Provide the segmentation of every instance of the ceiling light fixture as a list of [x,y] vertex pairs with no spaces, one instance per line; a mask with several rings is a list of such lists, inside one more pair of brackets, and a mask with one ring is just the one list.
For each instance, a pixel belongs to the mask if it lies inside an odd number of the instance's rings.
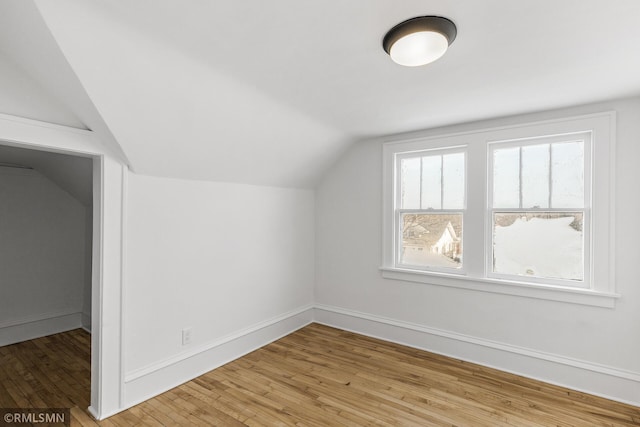
[[387,32],[383,40],[383,47],[395,63],[406,66],[418,66],[430,63],[441,57],[456,38],[457,29],[454,23],[446,18],[435,16],[423,16],[410,19],[400,23]]

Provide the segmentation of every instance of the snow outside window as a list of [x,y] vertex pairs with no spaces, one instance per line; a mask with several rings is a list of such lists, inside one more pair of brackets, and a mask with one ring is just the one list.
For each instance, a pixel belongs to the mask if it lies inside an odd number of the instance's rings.
[[453,134],[386,142],[383,146],[383,245],[382,274],[384,278],[606,307],[613,307],[617,298],[613,265],[615,226],[613,181],[615,132],[615,112],[604,113]]
[[493,277],[584,287],[588,287],[589,219],[589,206],[590,182],[584,178],[589,175],[591,133],[574,134],[528,140],[508,141],[489,144],[490,169],[489,174],[489,234],[491,238],[488,270]]

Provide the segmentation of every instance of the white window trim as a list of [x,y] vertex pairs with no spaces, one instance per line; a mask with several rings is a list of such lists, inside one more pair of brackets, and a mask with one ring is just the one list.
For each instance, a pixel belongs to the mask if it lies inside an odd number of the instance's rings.
[[[603,307],[613,308],[620,295],[615,292],[615,241],[615,193],[615,135],[616,113],[608,112],[530,123],[422,138],[386,142],[383,146],[383,205],[382,274],[384,278],[480,291]],[[530,283],[488,277],[486,258],[488,185],[488,142],[503,141],[580,132],[591,132],[593,136],[591,161],[592,181],[591,190],[592,206],[591,217],[592,231],[590,248],[591,270],[584,273],[590,275],[590,288],[586,288]],[[468,219],[465,223],[464,238],[466,275],[452,274],[401,268],[396,265],[397,232],[395,228],[395,156],[403,153],[467,145],[467,203]],[[484,176],[484,181],[472,177]]]

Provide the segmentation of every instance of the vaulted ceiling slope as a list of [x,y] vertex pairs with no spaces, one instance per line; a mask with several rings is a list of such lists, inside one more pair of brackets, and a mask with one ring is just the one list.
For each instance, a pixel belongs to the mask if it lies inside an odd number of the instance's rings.
[[[5,0],[31,4],[40,14],[39,43],[8,42],[18,47],[11,57],[63,102],[89,128],[111,134],[136,172],[154,175],[292,187],[313,187],[319,176],[351,142],[358,139],[640,94],[640,55],[635,54],[640,40],[640,3],[636,0],[455,0],[328,0],[315,2],[295,0],[146,0],[133,2],[124,0]],[[406,18],[428,14],[447,16],[458,25],[458,37],[447,54],[437,62],[424,67],[405,68],[392,63],[380,47],[385,31]],[[84,113],[87,101],[96,114]],[[52,74],[46,70],[53,63],[59,64]],[[15,55],[29,56],[30,60],[16,60]],[[49,36],[56,46],[41,42]],[[63,94],[55,82],[62,80]],[[107,129],[94,129],[102,122]],[[10,17],[19,23],[23,16]]]
[[93,200],[92,173],[93,168],[91,159],[89,158],[15,147],[0,144],[0,166],[10,165],[34,169],[51,180],[55,184],[85,206],[91,208]]
[[[78,128],[85,128],[84,124],[68,107],[53,96],[6,54],[0,51],[0,74],[1,78],[0,91],[0,112],[7,114]],[[0,28],[5,28],[1,23]]]

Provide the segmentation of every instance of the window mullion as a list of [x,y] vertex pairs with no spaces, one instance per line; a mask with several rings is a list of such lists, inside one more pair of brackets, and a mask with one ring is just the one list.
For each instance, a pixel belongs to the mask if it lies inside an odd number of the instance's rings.
[[486,241],[485,234],[486,224],[485,220],[489,189],[487,171],[488,148],[486,144],[469,144],[466,161],[466,180],[464,226],[464,239],[463,256],[466,272],[469,277],[483,277],[486,269],[485,265]]

